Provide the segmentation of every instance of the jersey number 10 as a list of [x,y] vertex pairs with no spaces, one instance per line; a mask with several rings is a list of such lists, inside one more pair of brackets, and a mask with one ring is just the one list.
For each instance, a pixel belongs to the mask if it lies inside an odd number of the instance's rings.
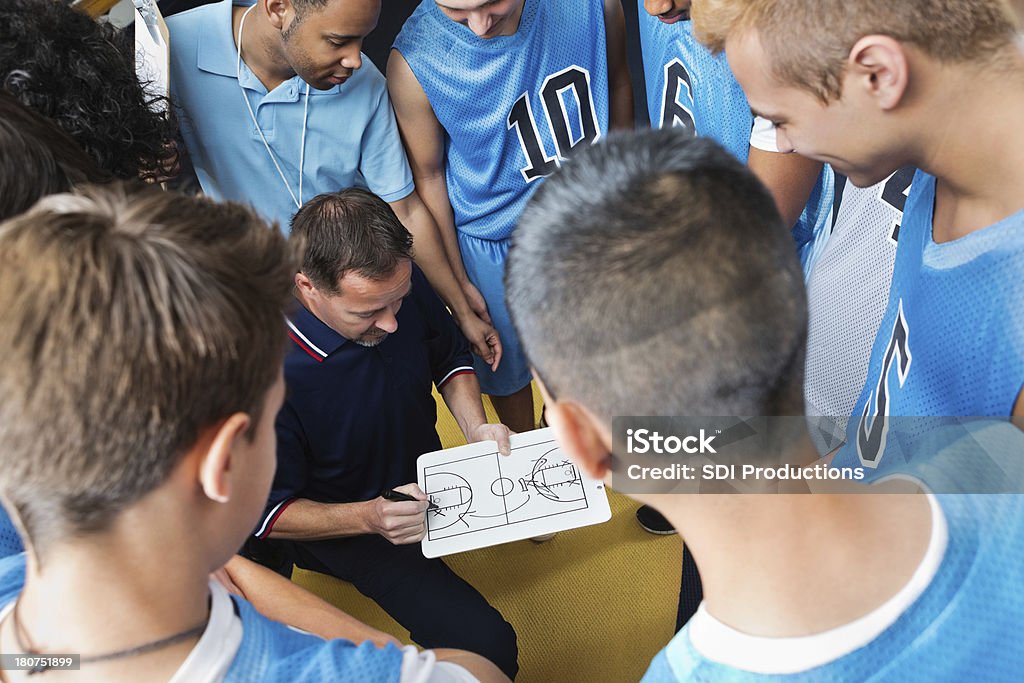
[[[530,103],[530,92],[523,93],[513,105],[507,119],[508,129],[515,128],[528,163],[520,172],[528,183],[553,173],[572,147],[583,142],[592,143],[599,139],[600,133],[591,89],[589,72],[577,66],[572,66],[546,77],[541,87],[540,96],[549,129],[556,146],[556,156],[549,156],[544,148]],[[563,96],[566,91],[572,91],[578,108],[580,137],[574,141]]]

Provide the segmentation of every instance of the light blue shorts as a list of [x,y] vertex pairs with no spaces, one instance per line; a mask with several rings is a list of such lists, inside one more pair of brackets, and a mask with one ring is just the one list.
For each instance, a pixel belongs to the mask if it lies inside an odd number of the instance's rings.
[[503,354],[497,371],[493,373],[483,360],[474,355],[474,365],[483,393],[496,396],[507,396],[513,394],[528,385],[532,378],[525,354],[513,327],[505,302],[504,272],[509,246],[509,240],[494,241],[477,238],[457,231],[458,242],[469,280],[479,289],[486,301],[492,321],[501,339]]

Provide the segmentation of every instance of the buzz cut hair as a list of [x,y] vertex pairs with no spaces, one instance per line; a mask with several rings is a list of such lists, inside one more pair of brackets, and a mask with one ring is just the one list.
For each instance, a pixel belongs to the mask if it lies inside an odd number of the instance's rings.
[[802,381],[807,306],[796,249],[771,197],[754,175],[713,141],[689,136],[675,129],[613,134],[598,144],[580,150],[533,195],[513,234],[506,274],[507,301],[515,327],[539,379],[556,399],[575,400],[609,425],[614,417],[645,415],[802,415]]

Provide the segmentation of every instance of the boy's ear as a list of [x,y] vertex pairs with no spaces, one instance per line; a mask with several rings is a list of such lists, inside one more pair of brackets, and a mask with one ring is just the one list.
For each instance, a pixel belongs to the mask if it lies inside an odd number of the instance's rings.
[[545,418],[553,430],[560,445],[569,457],[580,466],[587,475],[594,479],[603,480],[610,470],[612,462],[609,445],[605,440],[606,430],[597,418],[583,406],[571,400],[552,400],[542,382],[537,379],[545,407]]
[[849,54],[847,66],[848,75],[844,86],[844,90],[852,84],[870,97],[881,108],[886,111],[893,109],[900,103],[908,87],[909,67],[907,56],[903,45],[898,41],[886,35],[870,35],[863,37],[854,45]]
[[215,502],[226,503],[231,499],[231,478],[232,456],[234,446],[238,440],[244,438],[251,422],[250,416],[246,413],[239,412],[231,415],[218,426],[210,428],[213,430],[208,439],[202,439],[200,443],[209,443],[205,447],[205,452],[201,453],[198,470],[199,482],[206,497]]

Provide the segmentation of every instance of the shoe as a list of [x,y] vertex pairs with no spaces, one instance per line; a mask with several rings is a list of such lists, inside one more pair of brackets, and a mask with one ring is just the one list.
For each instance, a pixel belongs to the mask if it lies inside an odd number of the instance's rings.
[[636,510],[636,518],[641,527],[648,532],[657,535],[670,535],[676,533],[674,526],[662,515],[653,508],[645,505]]

